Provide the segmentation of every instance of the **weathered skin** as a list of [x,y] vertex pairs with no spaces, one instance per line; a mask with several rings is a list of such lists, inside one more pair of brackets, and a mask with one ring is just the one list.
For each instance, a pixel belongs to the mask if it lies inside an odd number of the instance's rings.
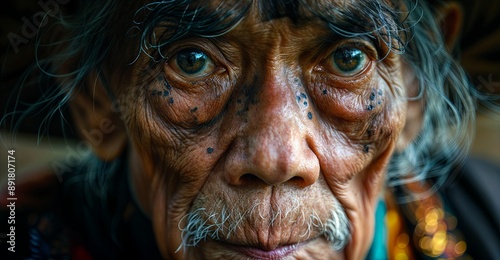
[[[387,164],[405,124],[406,96],[405,77],[398,54],[390,52],[384,60],[376,61],[378,50],[370,42],[360,39],[342,39],[325,44],[329,31],[318,21],[312,20],[296,25],[287,18],[262,21],[254,7],[247,17],[230,32],[215,39],[191,38],[174,43],[165,51],[170,57],[156,73],[143,73],[151,58],[143,54],[133,66],[132,79],[121,77],[119,72],[111,72],[113,90],[123,108],[122,117],[130,139],[130,165],[138,197],[144,210],[152,219],[159,249],[166,258],[244,259],[249,258],[228,244],[270,250],[302,242],[287,257],[297,259],[330,259],[337,258],[362,259],[371,244],[375,206],[383,184]],[[186,214],[197,208],[205,208],[207,212],[221,212],[224,208],[235,217],[252,209],[229,237],[222,233],[219,241],[209,239],[195,247],[179,248]],[[341,252],[333,251],[327,241],[315,230],[309,231],[304,219],[314,213],[324,222],[337,199],[350,220],[351,240]],[[339,75],[332,67],[330,56],[337,47],[354,43],[369,57],[365,68],[352,76]],[[175,59],[176,53],[186,47],[200,49],[214,62],[202,75],[194,76],[183,73]],[[168,96],[151,94],[166,89],[165,81],[169,88]],[[280,220],[269,219],[280,212]]]

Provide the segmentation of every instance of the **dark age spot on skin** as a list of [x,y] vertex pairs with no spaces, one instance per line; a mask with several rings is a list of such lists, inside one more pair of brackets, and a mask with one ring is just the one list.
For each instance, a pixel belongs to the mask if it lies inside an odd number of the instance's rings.
[[311,112],[307,112],[309,113],[307,114],[309,119],[312,120],[313,116]]
[[296,96],[297,100],[297,102],[300,102],[301,101],[301,97],[300,96]]
[[374,132],[372,129],[368,129],[366,132],[366,133],[369,137],[373,136]]
[[366,146],[365,144],[363,149],[365,153],[368,153],[370,148],[369,147],[368,143]]
[[[254,105],[258,103],[259,102],[257,98],[256,98],[258,91],[257,87],[253,87],[258,85],[258,78],[254,77],[253,81],[250,85],[242,87],[244,88],[243,93],[244,97],[244,101],[243,108],[238,111],[237,110],[237,115],[239,115],[240,116],[249,111],[250,104]],[[243,102],[240,98],[238,103],[239,103]]]
[[[161,96],[166,97],[170,95],[170,91],[166,90],[160,91],[162,90],[152,90],[151,93],[152,96]],[[173,102],[173,98],[169,98],[172,99],[172,103]]]
[[195,107],[189,110],[191,111],[189,112],[193,113],[197,111],[198,109],[198,107]]
[[308,105],[308,102],[306,101],[305,100],[303,104],[306,106]]
[[307,95],[304,93],[300,93],[300,96],[305,99],[307,99]]
[[168,101],[169,104],[173,104],[174,102],[174,100],[171,96]]
[[214,149],[212,147],[208,147],[207,149],[207,153],[210,154],[214,152]]
[[172,88],[170,84],[165,80],[163,81],[164,87],[165,87],[169,90],[173,89]]
[[163,94],[163,92],[158,90],[152,90],[151,95],[154,96],[162,96]]
[[[382,103],[382,99],[381,97],[383,93],[382,90],[376,90],[374,88],[370,94],[369,99],[372,101],[370,105],[368,105],[367,110],[371,111],[372,110],[379,105],[383,104]],[[377,95],[378,93],[378,97]]]
[[322,92],[323,95],[327,94],[327,90],[325,88]]

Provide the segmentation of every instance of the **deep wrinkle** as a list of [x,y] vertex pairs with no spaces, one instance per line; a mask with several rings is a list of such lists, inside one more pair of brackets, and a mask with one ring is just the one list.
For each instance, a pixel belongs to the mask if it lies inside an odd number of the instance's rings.
[[[255,96],[259,87],[257,87],[259,83],[258,82],[259,80],[256,74],[255,76],[254,74],[253,83],[243,86],[243,97],[245,101],[243,108],[236,112],[240,116],[246,113],[245,112],[249,110],[250,106],[257,103]],[[297,100],[300,101],[302,99],[306,100],[308,97],[307,94],[303,92],[299,92],[297,96]],[[230,35],[230,34],[221,36],[217,41],[212,42],[229,41],[231,39],[226,37]],[[308,119],[312,120],[313,116],[312,112],[309,111],[307,114]],[[367,109],[370,111],[374,109],[374,106],[370,104]],[[304,101],[302,104],[306,106],[309,104],[307,101]],[[242,98],[239,98],[236,100],[242,102]],[[294,82],[297,82],[298,78],[294,78]],[[223,106],[227,110],[228,106]],[[323,93],[327,92],[324,88]],[[229,104],[231,99],[226,102]],[[226,111],[221,111],[224,112]]]
[[[378,50],[383,50],[383,43],[390,47],[390,51],[402,52],[406,44],[403,37],[406,33],[405,26],[412,26],[403,23],[399,17],[400,11],[397,5],[390,5],[384,1],[350,1],[343,4],[318,1],[296,0],[289,1],[271,0],[257,2],[261,22],[266,22],[287,17],[292,20],[295,25],[300,26],[310,21],[319,19],[325,26],[330,29],[335,38],[345,38],[362,37],[371,41]],[[162,58],[166,58],[162,52],[163,48],[178,40],[194,37],[217,38],[224,35],[230,31],[248,15],[248,10],[256,3],[252,1],[225,1],[216,6],[203,5],[197,1],[173,1],[168,3],[154,2],[146,5],[137,12],[136,17],[142,12],[146,12],[145,19],[136,21],[142,32],[141,39],[142,45],[141,50],[145,51],[153,49]],[[148,53],[152,57],[156,58],[154,53]],[[380,56],[385,57],[386,53]],[[185,8],[187,3],[189,8]]]
[[[181,218],[188,213],[196,194],[207,194],[206,198],[197,201],[201,208],[212,207],[207,216],[221,216],[225,205],[233,207],[236,219],[256,202],[267,202],[258,210],[264,214],[270,211],[267,194],[256,194],[272,182],[273,189],[283,191],[276,199],[283,199],[274,216],[263,222],[261,216],[248,214],[249,218],[232,241],[237,244],[265,248],[296,243],[296,233],[307,234],[307,226],[290,227],[300,214],[287,218],[280,237],[258,239],[251,231],[266,229],[282,213],[291,208],[286,199],[302,200],[303,212],[310,215],[337,197],[352,221],[352,242],[345,250],[347,259],[361,259],[371,236],[369,223],[374,214],[370,207],[377,198],[375,186],[397,186],[411,179],[420,181],[432,176],[439,181],[464,157],[460,145],[467,143],[468,127],[474,119],[475,97],[461,67],[446,49],[440,33],[440,17],[436,17],[435,1],[348,0],[320,1],[302,0],[272,1],[211,1],[170,0],[146,4],[131,21],[131,16],[144,2],[123,3],[116,0],[105,1],[89,1],[60,18],[60,26],[69,33],[62,35],[53,55],[37,64],[51,81],[64,82],[63,87],[56,84],[30,111],[49,105],[59,110],[68,104],[78,121],[87,110],[75,101],[79,94],[95,94],[101,82],[112,101],[117,101],[119,117],[112,119],[117,128],[111,136],[121,141],[93,147],[100,159],[112,161],[120,151],[111,147],[126,147],[131,156],[131,173],[139,188],[140,202],[154,223],[157,242],[167,259],[181,258],[173,252],[179,245]],[[217,57],[224,56],[228,62],[216,65],[241,68],[235,77],[185,80],[161,70],[167,60],[187,45],[203,46],[206,41],[215,46],[207,52]],[[346,42],[368,53],[376,67],[386,71],[373,77],[383,78],[376,82],[359,81],[348,79],[310,76],[311,64],[316,64]],[[283,86],[294,86],[292,91],[272,91],[250,82],[255,74],[262,78],[263,59],[274,56],[282,63],[272,73],[287,71]],[[411,100],[433,105],[422,107],[422,117],[406,117],[413,108],[406,106],[405,91],[414,87],[405,73],[413,75],[418,95]],[[203,245],[186,249],[186,259],[198,250],[218,253],[217,247],[195,233]],[[318,238],[309,253],[332,253],[325,240]],[[291,167],[301,170],[281,180],[256,173],[285,173]],[[105,96],[98,94],[90,107],[95,110],[106,107]],[[242,89],[255,88],[257,99],[247,99]],[[227,172],[241,174],[244,185],[226,176]],[[230,251],[229,257],[211,255],[203,259],[235,259]],[[244,99],[247,106],[246,114],[236,115]],[[265,57],[264,50],[289,45]],[[277,30],[278,39],[268,40],[269,30]],[[318,185],[311,171],[326,179]],[[233,50],[214,55],[214,50],[235,47]],[[402,60],[409,68],[398,73],[402,66],[394,60]],[[398,140],[398,150],[392,150],[401,133],[407,136]],[[310,196],[317,187],[324,188],[314,196]],[[302,183],[293,194],[290,187]],[[89,126],[76,122],[79,130]],[[201,233],[213,227],[202,225]],[[311,183],[309,192],[301,188]],[[243,63],[232,57],[243,56]],[[228,157],[233,163],[221,164]],[[93,89],[83,83],[94,82]],[[403,127],[417,131],[406,133]],[[301,97],[300,91],[307,93],[307,98]],[[211,218],[201,217],[201,224]],[[265,90],[270,95],[258,95]],[[138,33],[131,36],[128,29]],[[314,215],[321,221],[326,217]],[[297,255],[303,259],[314,258]],[[334,259],[323,256],[318,259]],[[242,25],[248,17],[249,23]]]
[[[250,84],[250,86],[248,86],[244,87],[244,92],[243,90],[245,100],[244,107],[243,109],[238,111],[238,114],[241,115],[245,112],[249,110],[250,105],[252,104],[252,105],[257,103],[256,99],[254,97],[256,93],[257,85],[257,75],[254,75],[254,83]],[[297,97],[298,100],[302,99],[306,99],[308,98],[306,94],[304,92],[300,92],[300,93]],[[307,116],[311,121],[313,117],[312,112],[308,112]],[[368,110],[372,110],[374,108],[372,105],[368,105]],[[309,104],[305,101],[304,102],[304,106],[305,105]],[[225,38],[225,35],[220,37]],[[325,92],[326,88],[323,92],[324,94]],[[241,98],[237,99],[241,101]],[[223,106],[225,107],[226,110],[227,106]]]
[[[325,100],[335,97],[334,93],[338,91],[339,84],[342,89],[347,90],[344,94],[352,94],[352,102],[350,109],[345,110],[344,114],[353,121],[357,118],[374,118],[367,113],[360,112],[358,107],[366,107],[366,91],[372,90],[364,83],[372,81],[366,80],[344,80],[334,79],[328,75],[323,76],[328,79],[319,84],[313,84],[318,77],[307,75],[311,73],[311,64],[315,64],[328,54],[336,44],[340,44],[345,37],[331,30],[328,30],[329,26],[320,27],[314,26],[308,29],[314,23],[306,23],[298,26],[291,23],[289,18],[283,17],[283,19],[268,21],[269,26],[258,24],[251,28],[238,27],[222,35],[217,36],[212,43],[227,42],[236,47],[226,53],[222,52],[224,56],[246,56],[247,61],[233,64],[221,64],[229,66],[233,65],[237,67],[237,74],[233,79],[227,88],[229,94],[224,94],[224,99],[216,95],[218,100],[225,105],[214,108],[207,101],[206,105],[194,102],[196,94],[201,95],[202,91],[185,92],[185,95],[174,95],[179,101],[174,104],[184,103],[182,99],[193,93],[192,97],[189,97],[191,103],[185,105],[183,110],[177,110],[169,114],[183,118],[188,118],[183,113],[188,113],[190,108],[195,104],[203,108],[197,111],[201,118],[208,108],[214,109],[209,116],[217,115],[209,121],[215,122],[205,128],[207,136],[196,136],[197,132],[178,128],[181,135],[189,136],[191,142],[196,143],[203,142],[200,150],[196,146],[187,148],[185,144],[181,144],[181,150],[197,154],[201,152],[205,154],[209,153],[208,147],[216,147],[217,151],[210,156],[205,156],[206,161],[213,160],[218,160],[219,156],[225,159],[228,153],[235,153],[236,144],[245,144],[246,140],[235,144],[232,138],[245,140],[254,136],[257,141],[249,147],[241,146],[237,149],[259,149],[247,155],[246,162],[250,161],[262,168],[270,169],[271,165],[276,171],[286,169],[269,163],[269,159],[275,155],[283,156],[285,152],[290,152],[291,147],[275,146],[271,152],[260,148],[258,143],[271,145],[275,142],[286,141],[286,138],[291,138],[291,131],[286,129],[287,125],[293,126],[296,121],[304,120],[294,133],[298,133],[304,130],[304,126],[312,126],[318,124],[324,118],[321,110],[318,106],[319,95]],[[326,166],[325,172],[327,185],[339,184],[347,186],[347,182],[339,182],[344,178],[354,175],[359,170],[377,162],[363,162],[353,163],[358,159],[363,158],[367,160],[377,152],[378,144],[373,147],[374,152],[367,156],[363,155],[364,144],[355,140],[344,139],[346,141],[322,140],[325,136],[320,134],[319,143],[331,141],[334,147],[345,148],[344,152],[325,151],[327,158],[337,158],[335,162],[340,165],[334,167]],[[235,242],[245,243],[262,248],[271,248],[282,245],[287,244],[286,237],[272,237],[273,232],[293,232],[286,227],[260,228],[260,221],[253,221],[258,216],[251,216],[247,223],[252,225],[247,231],[251,233],[255,230],[259,233],[262,229],[267,235],[246,234],[247,232],[235,234]],[[233,171],[227,170],[223,172],[202,172],[191,169],[200,177],[193,181],[199,190],[210,192],[213,187],[220,188],[218,181],[217,174],[229,174],[234,171],[237,175],[240,170]],[[268,43],[272,43],[273,37],[288,30],[298,33],[286,34],[288,38],[283,42],[291,46],[291,42],[295,48],[271,49],[279,53],[288,55],[278,55],[277,61],[274,68],[265,58],[273,53],[261,50],[267,50]],[[290,77],[291,73],[296,78],[301,76],[304,83],[300,89],[292,88],[299,93],[297,96],[286,87],[294,86]],[[317,155],[305,148],[310,157],[303,156],[304,149],[296,150],[298,156],[300,153],[301,164],[305,161],[314,163]],[[173,165],[171,169],[159,166],[161,172],[171,172],[180,171],[186,168],[192,168],[192,165],[182,163],[178,165]],[[320,57],[319,60],[303,59],[304,50],[311,49],[312,45],[316,51],[316,57]],[[361,135],[369,123],[364,122],[363,126],[359,125],[353,126],[348,134]],[[272,90],[263,88],[263,84],[270,84],[266,80],[275,80],[274,76],[280,77],[277,81],[277,89]],[[196,85],[204,90],[210,90],[207,86],[213,83],[204,83],[204,79],[196,79]],[[253,175],[246,174],[241,177],[244,182],[244,176],[254,176],[249,183],[262,186],[263,182]],[[298,111],[291,104],[298,95],[299,100],[299,111],[293,119],[289,116]],[[303,37],[298,31],[303,33],[308,30],[320,34],[319,36]],[[281,97],[288,100],[288,104],[278,104],[274,97]],[[168,219],[177,220],[183,216],[173,211]],[[314,42],[320,42],[326,38],[335,39],[322,45],[310,44]],[[313,110],[300,110],[305,101]],[[267,75],[262,76],[257,73],[265,66]],[[210,201],[200,201],[201,206],[210,207]],[[183,38],[186,43],[191,39],[195,41],[197,37],[190,38],[190,34]],[[338,194],[332,191],[324,194],[333,198]],[[334,128],[327,128],[336,132],[332,136],[336,135],[345,130],[339,130]],[[254,41],[250,39],[258,35],[262,33],[260,37],[261,41]],[[275,110],[266,110],[272,105],[281,105]],[[285,29],[276,31],[281,23],[286,24]],[[275,91],[267,93],[273,96],[263,96],[259,94],[266,91]],[[361,36],[357,35],[353,41],[362,40],[367,41]],[[301,183],[300,178],[292,178],[293,183]],[[297,243],[297,238],[290,236],[290,242]],[[213,139],[215,135],[225,139],[222,141]],[[281,129],[275,125],[270,124],[274,121],[281,125]],[[323,189],[330,191],[326,185],[315,189]],[[286,190],[290,185],[277,185]],[[186,160],[176,148],[174,152]],[[260,114],[258,106],[262,106],[264,113]],[[212,165],[206,165],[213,170],[218,168]],[[264,207],[262,212],[269,211],[270,207]],[[212,186],[205,186],[208,181],[213,182]],[[374,70],[367,70],[365,74],[374,73]],[[326,90],[325,86],[328,86],[328,95],[321,90]],[[374,111],[370,114],[380,114],[382,111]],[[297,223],[297,230],[303,230],[301,226]],[[322,52],[326,44],[330,48]],[[346,201],[342,198],[342,206],[346,205]],[[178,87],[171,81],[174,90]],[[236,181],[230,187],[239,185]],[[196,102],[200,100],[205,100],[202,95]],[[258,160],[253,161],[251,156],[259,155],[253,158]],[[216,84],[225,84],[217,80]],[[272,116],[273,121],[266,120]],[[185,135],[184,130],[191,133]],[[286,70],[285,75],[279,74]],[[173,138],[180,134],[174,133]],[[302,137],[294,136],[295,140]],[[258,172],[249,171],[254,175]],[[294,37],[300,37],[298,42]],[[170,134],[164,132],[161,136]],[[319,220],[325,220],[324,215]],[[324,158],[321,166],[325,165]],[[267,201],[265,196],[260,198]],[[187,201],[193,203],[188,197]],[[186,81],[187,86],[191,81]],[[183,214],[189,214],[188,210]],[[219,78],[225,80],[224,76]],[[163,234],[169,237],[168,233]],[[312,115],[317,112],[317,116]],[[340,99],[336,101],[345,101]],[[309,196],[301,196],[304,198]]]

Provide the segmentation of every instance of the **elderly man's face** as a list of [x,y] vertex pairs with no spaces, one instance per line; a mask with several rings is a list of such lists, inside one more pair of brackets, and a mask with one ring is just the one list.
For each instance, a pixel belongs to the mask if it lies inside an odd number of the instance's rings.
[[335,34],[318,18],[310,17],[294,21],[288,17],[265,18],[255,2],[243,20],[227,33],[213,38],[185,37],[168,45],[162,52],[166,57],[165,62],[158,63],[156,73],[143,73],[152,59],[143,54],[134,65],[135,72],[132,82],[120,82],[126,86],[114,89],[126,110],[122,112],[132,144],[132,173],[139,200],[153,222],[158,245],[165,257],[190,257],[232,259],[262,258],[267,259],[300,258],[304,259],[346,257],[359,260],[367,252],[372,240],[375,205],[385,178],[386,165],[393,151],[405,121],[405,89],[399,56],[391,51],[380,41],[365,37],[346,38]]

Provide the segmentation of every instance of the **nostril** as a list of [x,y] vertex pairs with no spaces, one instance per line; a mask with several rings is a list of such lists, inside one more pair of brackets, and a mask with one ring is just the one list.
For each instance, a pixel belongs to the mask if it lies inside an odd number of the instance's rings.
[[305,180],[305,179],[299,176],[295,176],[290,179],[287,181],[291,184],[295,186],[303,188],[304,187],[308,186],[308,185]]
[[[273,183],[269,183],[264,179],[261,178],[257,175],[251,173],[247,173],[240,176],[239,181],[238,180],[239,185],[243,185],[247,186],[252,185],[274,185],[282,182]],[[305,184],[305,180],[301,177],[299,176],[295,176],[285,181],[293,185],[295,185],[299,187],[303,187],[308,186]]]
[[240,183],[244,184],[248,184],[260,182],[263,182],[259,177],[253,174],[249,173],[245,174],[240,177]]

